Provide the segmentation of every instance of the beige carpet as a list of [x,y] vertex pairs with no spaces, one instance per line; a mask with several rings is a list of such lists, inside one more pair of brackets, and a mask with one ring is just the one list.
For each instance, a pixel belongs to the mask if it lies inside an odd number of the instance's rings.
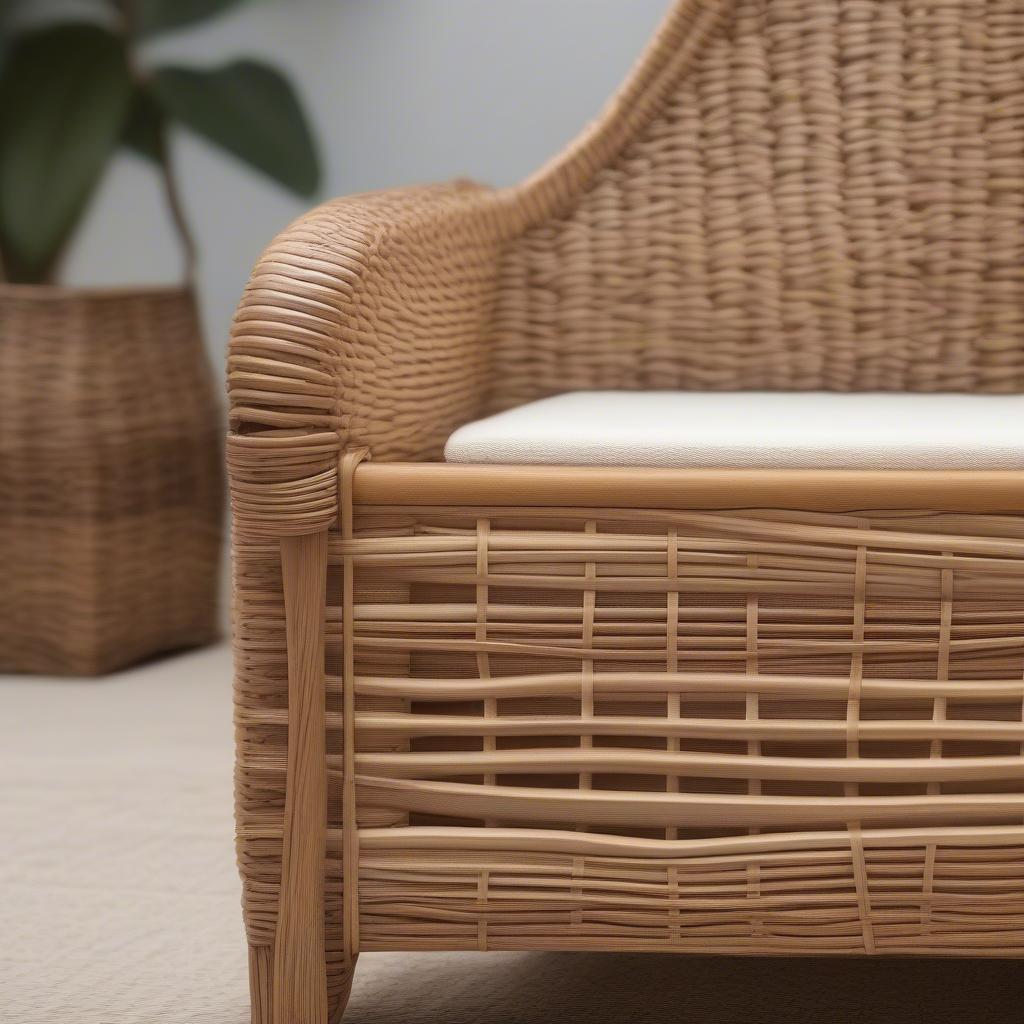
[[[228,652],[220,648],[173,658],[96,682],[0,678],[0,1020],[5,1024],[242,1024],[248,1020],[247,980],[231,834],[231,733]],[[1010,962],[783,961],[565,954],[377,954],[362,957],[347,1020],[351,1024],[537,1024],[550,1021],[623,1022],[917,1024],[1021,1024],[1024,1020],[1024,965]]]

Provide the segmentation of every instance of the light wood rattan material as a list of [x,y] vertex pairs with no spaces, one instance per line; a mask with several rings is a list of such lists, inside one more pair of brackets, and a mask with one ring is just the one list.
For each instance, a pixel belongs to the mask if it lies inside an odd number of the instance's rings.
[[1024,313],[1024,123],[1019,100],[1024,12],[1011,0],[945,5],[846,0],[680,0],[607,113],[549,167],[515,190],[491,191],[464,183],[340,199],[311,212],[277,238],[257,265],[234,324],[229,365],[231,494],[234,520],[238,834],[256,1022],[292,1024],[340,1017],[360,950],[601,949],[780,954],[1024,956],[1024,478],[1016,473],[624,471],[435,464],[450,430],[482,413],[568,388],[785,388],[1020,391]]
[[202,344],[192,293],[182,288],[95,291],[0,285],[0,547],[3,565],[0,586],[0,670],[85,675],[108,671],[158,652],[206,642],[219,632],[216,611],[223,500],[221,413]]

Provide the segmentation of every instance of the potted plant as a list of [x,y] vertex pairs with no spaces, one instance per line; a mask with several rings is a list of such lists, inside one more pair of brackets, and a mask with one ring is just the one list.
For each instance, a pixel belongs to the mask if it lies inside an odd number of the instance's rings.
[[[297,98],[282,73],[262,63],[243,59],[215,69],[146,65],[139,53],[150,37],[218,14],[243,0],[91,0],[67,10],[69,6],[0,2],[3,36],[0,72],[0,608],[0,670],[94,675],[160,651],[206,642],[217,633],[216,599],[222,512],[221,413],[198,329],[192,280],[195,254],[171,164],[170,132],[175,125],[193,131],[302,196],[315,192],[319,174],[314,143]],[[186,282],[173,288],[71,289],[56,284],[62,256],[112,155],[124,146],[148,160],[158,174],[185,252]]]

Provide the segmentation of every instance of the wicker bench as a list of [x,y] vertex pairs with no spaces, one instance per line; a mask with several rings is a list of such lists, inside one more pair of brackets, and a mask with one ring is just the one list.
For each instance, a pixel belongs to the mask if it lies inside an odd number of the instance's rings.
[[625,468],[448,464],[438,461],[448,435],[470,420],[559,392],[598,389],[1022,392],[1024,388],[1024,121],[1019,100],[1024,12],[1016,0],[944,6],[885,0],[681,0],[601,120],[524,186],[498,192],[464,183],[359,196],[325,204],[287,229],[259,261],[237,315],[231,343],[229,460],[234,523],[238,843],[256,1022],[319,1024],[340,1018],[360,950],[565,949],[757,954],[1024,955],[1024,482],[1020,470]]

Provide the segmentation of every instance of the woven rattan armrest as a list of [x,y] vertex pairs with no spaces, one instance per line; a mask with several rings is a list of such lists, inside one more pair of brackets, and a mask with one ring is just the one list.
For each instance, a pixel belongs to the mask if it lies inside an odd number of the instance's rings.
[[377,458],[414,460],[435,457],[452,429],[480,412],[488,370],[486,330],[495,295],[501,243],[516,231],[522,219],[513,198],[468,182],[455,183],[384,191],[327,202],[296,221],[274,240],[257,263],[235,317],[229,350],[230,428],[228,454],[237,531],[276,536],[309,532],[332,522],[337,508],[335,474],[339,450],[366,445]]

